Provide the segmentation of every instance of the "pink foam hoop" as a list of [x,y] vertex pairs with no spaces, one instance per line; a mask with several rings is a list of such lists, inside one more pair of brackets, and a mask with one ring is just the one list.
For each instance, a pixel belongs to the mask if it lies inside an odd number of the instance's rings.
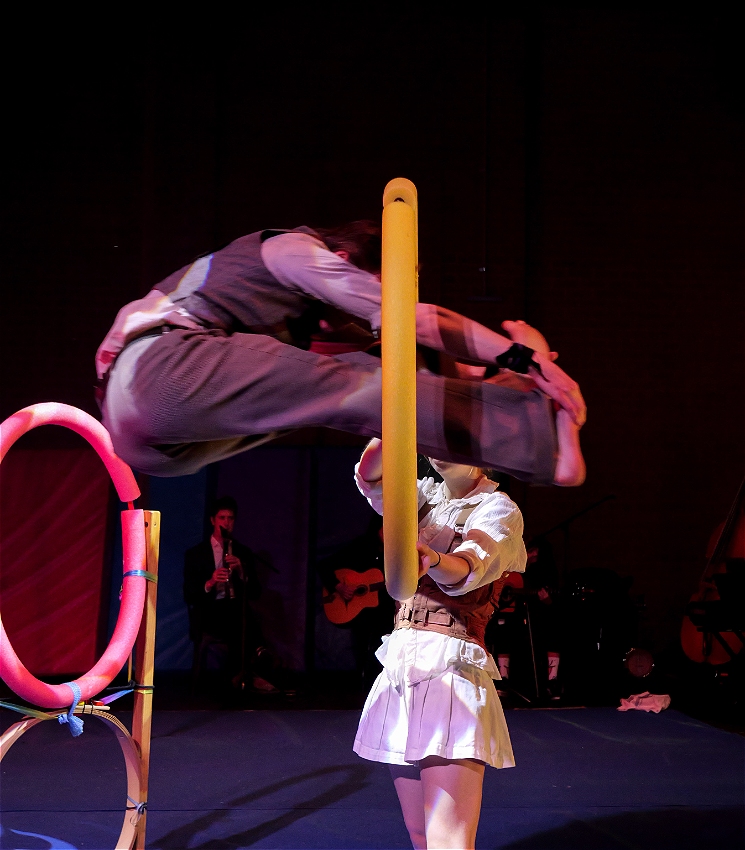
[[[112,479],[120,499],[130,504],[141,495],[132,471],[114,452],[109,433],[99,422],[81,410],[64,404],[43,403],[28,407],[14,414],[0,425],[0,462],[13,444],[27,431],[45,424],[61,425],[77,432],[91,444],[103,461]],[[108,647],[93,668],[75,681],[81,692],[81,698],[86,701],[107,687],[124,665],[137,637],[146,594],[146,578],[141,576],[127,576],[123,581],[123,591],[117,624]],[[70,705],[72,693],[68,685],[50,685],[34,677],[18,658],[8,638],[0,618],[0,677],[21,697],[31,703],[48,708],[60,708]],[[146,550],[144,512],[130,508],[122,513],[123,556],[123,574],[133,570],[146,570]]]

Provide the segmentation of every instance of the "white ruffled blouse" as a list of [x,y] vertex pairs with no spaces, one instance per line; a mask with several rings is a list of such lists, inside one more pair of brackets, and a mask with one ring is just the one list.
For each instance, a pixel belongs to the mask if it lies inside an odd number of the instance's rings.
[[[419,541],[442,553],[450,552],[468,561],[470,568],[469,575],[456,585],[440,586],[447,595],[458,596],[496,580],[509,571],[524,572],[527,558],[523,537],[523,519],[518,507],[508,496],[497,489],[497,484],[483,476],[472,490],[462,498],[451,498],[443,481],[437,484],[431,476],[417,481],[419,510],[427,502],[432,508],[419,524]],[[382,514],[382,481],[372,482],[363,481],[356,467],[355,478],[359,490],[378,513]],[[453,547],[456,523],[464,510],[471,507],[471,511],[467,516],[461,533],[462,541]]]

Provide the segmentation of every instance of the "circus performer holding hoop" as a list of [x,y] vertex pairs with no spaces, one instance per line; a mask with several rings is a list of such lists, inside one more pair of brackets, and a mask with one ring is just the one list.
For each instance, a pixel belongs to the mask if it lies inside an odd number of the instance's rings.
[[[388,763],[413,848],[474,848],[479,818],[485,765],[501,768],[515,766],[504,714],[493,682],[500,674],[484,643],[485,630],[507,572],[524,572],[526,564],[522,516],[517,506],[487,477],[481,467],[428,459],[443,480],[438,485],[431,476],[418,480],[419,532],[418,543],[419,581],[415,595],[397,605],[394,631],[385,637],[377,655],[383,667],[366,700],[354,745],[355,752],[365,759]],[[586,473],[575,426],[560,410],[557,425],[559,441],[557,473],[571,483],[580,483]],[[382,512],[382,442],[373,438],[364,451],[355,472],[359,490],[378,512]],[[512,336],[549,353],[543,336],[521,321],[504,326]],[[519,391],[531,391],[530,380],[520,375],[502,375],[501,380]]]

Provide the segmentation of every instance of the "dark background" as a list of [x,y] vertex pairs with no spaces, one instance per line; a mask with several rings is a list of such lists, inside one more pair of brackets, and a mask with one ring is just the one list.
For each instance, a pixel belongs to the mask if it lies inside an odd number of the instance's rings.
[[[38,401],[61,400],[95,413],[93,355],[119,308],[198,255],[263,226],[330,225],[348,219],[379,216],[384,185],[398,175],[416,182],[420,201],[421,299],[450,307],[495,328],[505,318],[527,318],[544,332],[585,395],[590,413],[582,437],[588,465],[587,484],[576,490],[510,487],[525,515],[529,537],[611,494],[615,497],[572,524],[569,559],[559,532],[552,539],[569,567],[602,566],[630,576],[649,604],[646,641],[655,649],[675,644],[684,606],[703,569],[708,538],[729,509],[744,470],[743,120],[739,28],[732,14],[707,5],[688,11],[604,11],[539,6],[410,12],[285,6],[217,20],[208,7],[179,21],[47,18],[5,33],[14,66],[5,83],[7,237],[4,252],[2,417]],[[22,438],[28,446],[58,445],[71,438],[45,430]]]

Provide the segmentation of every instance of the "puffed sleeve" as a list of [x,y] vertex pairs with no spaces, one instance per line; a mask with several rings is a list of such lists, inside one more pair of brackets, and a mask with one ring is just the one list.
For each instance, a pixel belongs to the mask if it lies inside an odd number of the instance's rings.
[[504,493],[496,492],[487,496],[474,510],[465,523],[462,542],[451,553],[468,561],[470,568],[469,575],[456,585],[440,586],[443,591],[452,596],[461,595],[498,579],[506,572],[524,572],[527,558],[523,537],[523,518],[517,506]]
[[382,515],[382,479],[372,482],[368,482],[361,477],[359,471],[359,461],[355,466],[355,482],[360,492],[367,500],[370,505],[378,514]]
[[[382,491],[382,479],[373,482],[369,482],[363,479],[359,473],[359,462],[355,467],[355,482],[359,490],[374,510],[381,515],[383,514]],[[422,507],[428,495],[435,485],[433,478],[426,478],[417,481],[418,505],[418,509]]]

